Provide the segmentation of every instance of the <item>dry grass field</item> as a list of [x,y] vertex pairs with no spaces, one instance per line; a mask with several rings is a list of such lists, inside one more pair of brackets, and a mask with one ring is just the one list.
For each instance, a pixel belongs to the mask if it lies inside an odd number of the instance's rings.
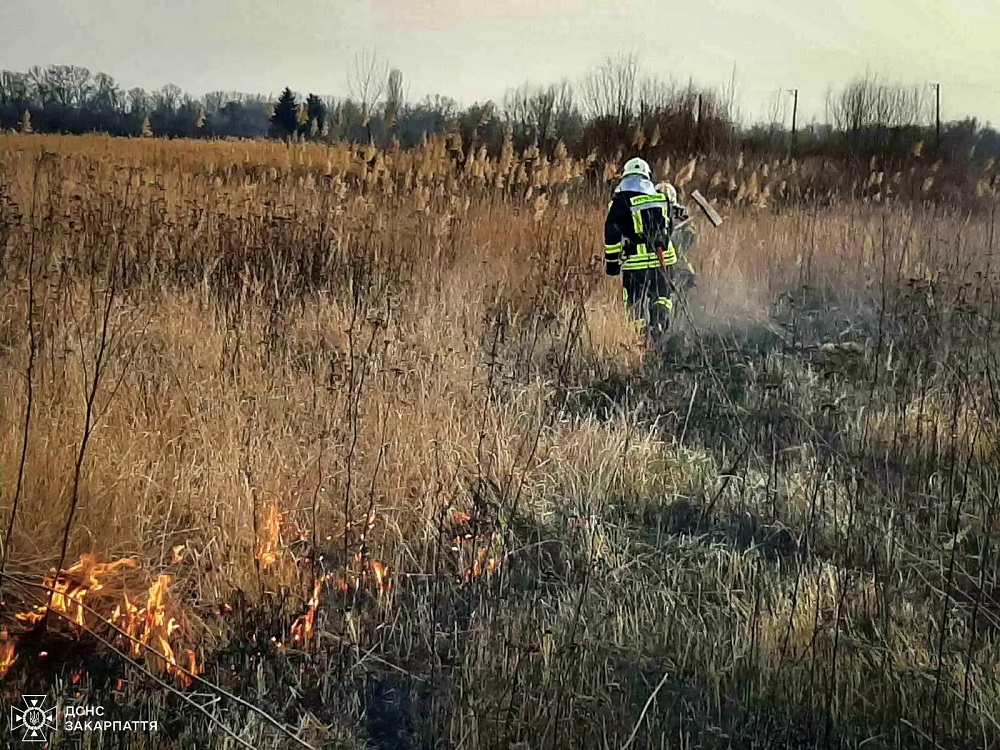
[[[98,137],[0,136],[0,529],[4,562],[0,670],[5,705],[27,691],[104,704],[120,719],[158,719],[152,735],[54,735],[52,747],[261,748],[980,748],[1000,742],[1000,385],[994,181],[970,177],[967,211],[935,190],[937,167],[856,181],[809,162],[661,164],[657,174],[710,195],[727,218],[719,230],[702,221],[689,254],[700,284],[677,317],[676,344],[665,358],[644,354],[621,310],[620,281],[602,275],[602,227],[607,194],[586,182],[587,163],[478,154],[455,173],[453,143],[433,139],[418,151],[374,154],[316,145],[125,140]],[[925,200],[893,202],[888,186],[910,183]]]

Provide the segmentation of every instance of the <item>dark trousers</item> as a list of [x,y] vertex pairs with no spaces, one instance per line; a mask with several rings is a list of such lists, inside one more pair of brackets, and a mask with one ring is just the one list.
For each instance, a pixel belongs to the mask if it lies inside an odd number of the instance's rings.
[[[640,270],[622,270],[623,290],[623,300],[638,330],[646,332],[648,324],[651,329],[648,333],[657,334],[665,332],[669,326],[669,320],[673,305],[670,287],[663,276],[663,271],[658,267]],[[668,267],[667,274],[673,269]]]

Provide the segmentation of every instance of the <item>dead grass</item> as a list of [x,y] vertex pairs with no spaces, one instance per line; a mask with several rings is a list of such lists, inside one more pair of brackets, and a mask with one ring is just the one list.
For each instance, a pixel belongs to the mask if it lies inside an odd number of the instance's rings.
[[[1,137],[0,175],[0,508],[6,522],[22,478],[6,569],[42,573],[57,562],[68,513],[75,508],[67,555],[135,556],[150,573],[171,569],[178,598],[203,627],[197,649],[208,679],[296,727],[318,747],[518,747],[675,747],[776,747],[842,741],[848,747],[977,746],[997,736],[1000,610],[993,538],[1000,473],[996,435],[995,228],[987,218],[858,202],[778,210],[766,199],[802,165],[739,166],[711,183],[737,191],[722,231],[705,230],[690,255],[699,273],[699,291],[679,320],[676,358],[652,361],[638,348],[621,310],[619,282],[602,277],[599,238],[604,204],[582,185],[583,164],[522,165],[514,154],[479,159],[457,178],[442,143],[406,154],[353,154],[344,147]],[[177,713],[190,710],[130,673],[130,689],[116,704]],[[198,721],[169,724],[161,746],[224,746]],[[271,727],[236,706],[230,722],[256,747],[286,747]],[[313,593],[313,571],[325,573],[311,642],[297,643],[289,630]],[[27,645],[6,681],[49,691]],[[74,483],[96,363],[101,364],[77,490]],[[696,181],[720,170],[701,160],[676,166]],[[376,584],[371,561],[389,566],[391,587]],[[541,206],[526,191],[544,184],[556,196]],[[31,362],[28,447],[21,459]],[[281,515],[277,540],[268,530],[273,506]]]

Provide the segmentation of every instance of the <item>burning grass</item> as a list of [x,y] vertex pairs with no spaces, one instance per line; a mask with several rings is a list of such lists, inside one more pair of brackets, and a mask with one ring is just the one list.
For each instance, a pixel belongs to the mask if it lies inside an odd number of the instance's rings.
[[[0,169],[0,507],[6,522],[0,661],[4,692],[85,691],[164,718],[163,745],[225,746],[220,723],[252,746],[530,747],[783,746],[840,741],[848,747],[977,746],[997,736],[1000,611],[995,549],[998,486],[994,224],[990,216],[852,200],[846,187],[833,207],[815,195],[805,210],[782,208],[777,167],[679,162],[677,170],[731,192],[724,229],[701,237],[691,252],[701,287],[679,320],[677,348],[663,360],[644,357],[621,314],[618,282],[603,279],[599,260],[603,201],[584,184],[582,164],[529,165],[514,153],[478,160],[457,177],[442,143],[409,154],[357,155],[345,150],[254,145],[115,142],[98,138],[6,139]],[[227,707],[208,718],[185,699],[207,691]],[[543,179],[551,199],[535,201]]]
[[[135,658],[142,659],[155,673],[176,675],[188,688],[201,670],[196,651],[181,644],[197,642],[197,632],[181,606],[169,598],[172,575],[159,574],[149,587],[142,606],[130,600],[124,571],[137,568],[137,562],[129,557],[106,563],[86,552],[79,561],[57,574],[55,569],[38,584],[23,576],[14,574],[12,580],[14,586],[33,594],[43,602],[16,613],[12,617],[23,627],[57,633],[91,634],[97,631],[110,631],[109,644],[116,644]],[[18,638],[5,633],[5,650],[0,677],[5,675],[16,659]]]

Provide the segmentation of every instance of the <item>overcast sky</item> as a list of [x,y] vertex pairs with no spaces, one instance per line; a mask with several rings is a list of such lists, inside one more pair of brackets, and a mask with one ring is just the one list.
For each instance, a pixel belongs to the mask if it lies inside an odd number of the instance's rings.
[[840,85],[867,68],[892,81],[916,85],[942,84],[942,117],[950,119],[970,114],[1000,126],[1000,0],[834,0],[821,4],[803,0],[541,0],[66,0],[0,0],[0,68],[24,70],[33,65],[74,64],[111,74],[124,87],[141,86],[152,90],[173,82],[194,96],[218,89],[273,94],[287,85],[297,91],[344,96],[348,67],[361,49],[375,50],[404,72],[411,100],[439,92],[464,103],[502,98],[506,90],[523,82],[577,81],[607,57],[635,50],[647,71],[716,87],[728,82],[735,68],[740,105],[751,118],[764,118],[772,98],[791,88],[799,88],[800,122],[822,117],[826,88]]

